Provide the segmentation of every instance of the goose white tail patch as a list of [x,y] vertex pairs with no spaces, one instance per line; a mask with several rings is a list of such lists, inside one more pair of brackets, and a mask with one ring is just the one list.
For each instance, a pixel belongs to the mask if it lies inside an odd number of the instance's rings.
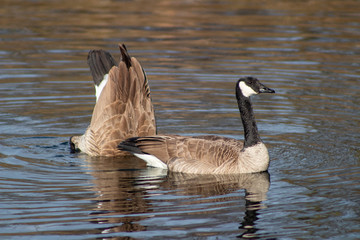
[[103,89],[105,86],[108,80],[108,74],[105,74],[103,79],[99,85],[100,86],[96,86],[95,84],[96,98],[96,102],[97,102]]
[[133,153],[135,156],[145,161],[149,167],[150,166],[165,169],[167,169],[167,165],[157,158],[155,156],[147,154],[141,154]]
[[252,95],[257,94],[252,88],[248,86],[245,82],[241,81],[239,84],[239,87],[243,95],[243,96],[248,97],[250,97]]

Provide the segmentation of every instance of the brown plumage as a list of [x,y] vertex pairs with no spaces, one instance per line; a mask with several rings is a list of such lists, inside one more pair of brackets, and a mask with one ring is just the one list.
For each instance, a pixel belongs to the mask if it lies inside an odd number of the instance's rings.
[[[121,56],[120,63],[116,67],[115,62],[109,53],[102,50],[89,51],[88,61],[93,76],[97,91],[97,101],[94,108],[90,124],[83,136],[74,136],[70,138],[70,144],[72,152],[78,149],[92,156],[118,156],[127,155],[127,153],[119,150],[116,146],[122,141],[131,137],[152,135],[156,134],[156,127],[154,111],[150,96],[150,90],[146,76],[139,62],[135,58],[130,57],[124,45],[119,45]],[[99,76],[103,76],[107,74],[108,70],[107,82],[104,76],[104,80],[99,80]]]
[[187,136],[165,135],[142,137],[136,137],[125,140],[119,144],[119,149],[131,152],[136,156],[146,161],[149,166],[164,168],[175,172],[179,172],[199,174],[226,174],[249,173],[267,171],[269,164],[269,157],[267,148],[263,143],[259,135],[256,124],[250,100],[251,95],[262,93],[274,93],[275,91],[266,87],[255,78],[249,77],[238,79],[235,89],[238,105],[244,129],[244,135],[245,139],[244,143],[234,139],[211,135],[207,136]]
[[[162,160],[169,170],[176,172],[197,173],[221,173],[223,168],[236,168],[236,160],[239,153],[243,147],[243,143],[234,139],[210,135],[187,137],[175,135],[157,135],[159,136],[147,137],[141,137],[129,139],[121,144],[133,144],[134,149],[137,148],[142,150],[137,152],[133,151],[136,154],[148,154]],[[223,159],[229,159],[226,161]]]

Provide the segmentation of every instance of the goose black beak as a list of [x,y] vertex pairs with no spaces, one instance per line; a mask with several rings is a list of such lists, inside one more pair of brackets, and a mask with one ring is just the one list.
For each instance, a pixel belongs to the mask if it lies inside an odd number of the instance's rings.
[[269,88],[265,86],[263,86],[259,89],[259,93],[275,93],[275,90]]

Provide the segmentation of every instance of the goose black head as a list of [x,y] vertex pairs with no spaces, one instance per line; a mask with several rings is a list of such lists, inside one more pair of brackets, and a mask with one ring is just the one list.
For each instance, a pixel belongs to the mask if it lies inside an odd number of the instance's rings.
[[77,136],[71,136],[69,140],[70,149],[70,153],[73,153],[80,152],[80,150],[77,146],[77,142],[79,137]]
[[248,98],[249,97],[252,95],[262,93],[275,93],[275,91],[274,90],[267,87],[261,83],[260,82],[257,78],[251,77],[247,77],[243,78],[240,78],[237,83],[236,90],[237,88],[237,93],[240,92],[243,96]]

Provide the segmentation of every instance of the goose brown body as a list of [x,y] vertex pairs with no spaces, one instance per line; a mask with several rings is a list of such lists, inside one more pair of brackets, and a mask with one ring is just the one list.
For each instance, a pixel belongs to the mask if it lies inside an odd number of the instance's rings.
[[[130,57],[124,45],[119,45],[121,56],[120,63],[116,66],[110,54],[102,50],[91,51],[88,56],[88,60],[94,79],[95,85],[98,86],[103,83],[99,83],[99,75],[106,75],[106,81],[100,90],[98,98],[93,111],[91,121],[89,126],[83,135],[70,137],[70,141],[71,151],[78,149],[87,154],[93,156],[120,156],[129,154],[122,151],[117,148],[118,143],[130,137],[152,135],[156,134],[156,127],[154,111],[150,96],[150,90],[146,76],[140,64],[134,57]],[[111,66],[108,73],[105,71]]]
[[[147,154],[161,160],[165,165],[159,166],[149,163],[147,164],[151,166],[167,168],[171,171],[198,174],[225,174],[246,173],[259,172],[267,170],[269,163],[269,158],[266,146],[262,143],[258,143],[254,148],[243,150],[244,143],[235,139],[211,135],[197,136],[187,137],[175,135],[160,135],[156,136],[132,138],[122,142],[121,147],[124,149],[131,150],[132,153],[141,158],[146,158]],[[251,158],[252,153],[257,155],[261,160],[259,165],[256,159]]]

